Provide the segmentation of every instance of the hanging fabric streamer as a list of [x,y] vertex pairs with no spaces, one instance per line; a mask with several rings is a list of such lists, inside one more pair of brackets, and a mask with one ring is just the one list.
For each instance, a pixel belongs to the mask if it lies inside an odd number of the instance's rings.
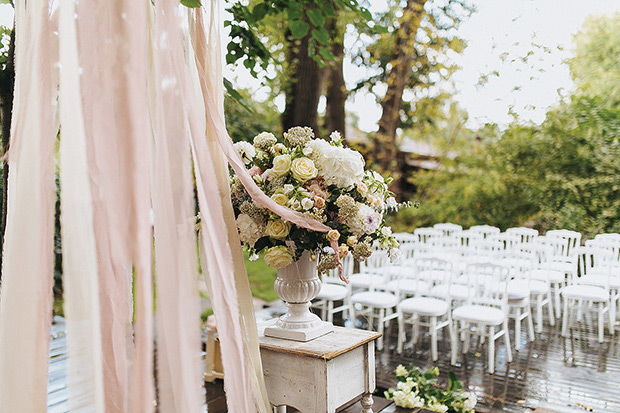
[[8,158],[9,169],[8,186],[9,203],[3,255],[3,275],[0,296],[0,412],[41,412],[46,410],[47,382],[52,300],[55,186],[54,179],[54,146],[56,131],[53,118],[58,83],[57,70],[53,65],[57,60],[57,47],[49,14],[48,2],[43,0],[17,0],[15,4],[16,41],[15,58],[16,72],[10,147]]

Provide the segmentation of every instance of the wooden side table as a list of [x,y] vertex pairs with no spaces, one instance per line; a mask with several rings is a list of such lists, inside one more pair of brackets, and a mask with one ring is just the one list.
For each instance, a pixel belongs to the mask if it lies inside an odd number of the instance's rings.
[[372,393],[375,389],[375,376],[374,341],[381,336],[379,333],[339,327],[335,327],[333,332],[308,342],[300,342],[263,336],[262,331],[272,321],[259,325],[259,337],[265,382],[270,403],[276,408],[276,412],[286,412],[285,406],[290,406],[304,413],[329,413],[362,395],[363,413],[371,413],[373,404]]

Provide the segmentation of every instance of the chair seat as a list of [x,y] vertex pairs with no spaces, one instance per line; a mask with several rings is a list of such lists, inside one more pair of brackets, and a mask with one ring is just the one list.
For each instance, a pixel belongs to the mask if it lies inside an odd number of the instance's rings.
[[551,261],[543,264],[543,269],[548,269],[560,271],[565,273],[573,273],[576,271],[577,267],[576,263],[563,261]]
[[506,320],[506,314],[500,309],[493,307],[478,305],[466,305],[455,309],[452,314],[454,320],[464,320],[481,323],[489,325],[498,325],[502,323]]
[[466,300],[469,296],[469,289],[466,285],[456,284],[449,285],[445,284],[441,284],[436,286],[431,289],[430,294],[437,297],[448,297],[459,300]]
[[548,279],[550,283],[561,283],[565,282],[566,278],[565,272],[563,271],[551,269],[538,269],[532,270],[531,274],[531,278],[537,280],[543,280],[543,281]]
[[616,276],[609,276],[605,274],[595,273],[593,274],[591,273],[584,276],[579,279],[580,283],[599,286],[604,286],[609,285],[609,288],[616,289],[620,289],[620,277]]
[[369,288],[372,282],[373,285],[379,286],[385,283],[385,277],[374,273],[359,273],[353,274],[349,277],[350,286],[358,288]]
[[375,292],[363,292],[354,294],[351,298],[351,302],[353,303],[371,306],[373,307],[384,308],[395,307],[398,303],[398,298],[394,295],[390,293],[373,291]]
[[509,280],[506,290],[508,295],[508,300],[516,302],[524,299],[530,296],[531,290],[528,284],[528,280]]
[[416,313],[421,315],[434,316],[440,316],[447,313],[449,305],[446,301],[429,297],[413,297],[415,298],[404,299],[398,306],[399,310],[405,313]]
[[347,289],[345,286],[334,284],[326,283],[322,283],[320,291],[316,298],[318,299],[335,300],[340,300],[344,299],[347,295]]
[[575,284],[566,287],[561,290],[561,295],[566,298],[577,299],[582,299],[590,301],[595,301],[600,302],[609,300],[609,294],[604,288],[596,286],[590,285],[585,285]]
[[408,279],[404,278],[406,279],[393,280],[387,283],[387,289],[394,292],[399,291],[403,293],[413,294],[417,292],[427,292],[429,287],[428,283],[421,281],[413,279]]

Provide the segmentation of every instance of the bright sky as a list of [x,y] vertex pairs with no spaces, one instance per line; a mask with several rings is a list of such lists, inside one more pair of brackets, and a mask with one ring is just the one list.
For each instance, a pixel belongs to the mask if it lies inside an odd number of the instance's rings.
[[[563,62],[570,54],[573,35],[578,31],[588,14],[606,14],[620,9],[620,0],[473,0],[478,9],[459,29],[460,36],[467,40],[468,46],[457,62],[462,68],[454,76],[456,98],[469,113],[470,127],[489,122],[505,124],[512,120],[508,110],[512,107],[522,120],[542,121],[548,107],[558,101],[558,91],[569,90],[573,87],[567,67]],[[360,94],[347,102],[347,110],[357,113],[360,120],[359,128],[365,131],[375,131],[381,111],[373,95]],[[345,81],[352,85],[365,72],[345,63]],[[0,24],[11,26],[13,13],[10,5],[0,5]],[[262,96],[255,82],[238,72],[238,84],[256,89],[258,97]],[[490,76],[487,85],[477,86],[480,76],[498,71],[500,76]],[[531,50],[535,52],[526,63],[517,60]],[[382,1],[372,1],[373,9],[381,10]],[[503,62],[499,57],[504,53],[509,53]],[[275,101],[281,107],[283,98]],[[551,52],[544,52],[542,48],[548,48]]]

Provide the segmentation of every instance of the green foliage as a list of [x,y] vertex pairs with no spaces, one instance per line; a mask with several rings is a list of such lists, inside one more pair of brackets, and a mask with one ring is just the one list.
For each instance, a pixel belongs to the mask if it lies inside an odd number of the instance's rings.
[[228,132],[235,143],[243,140],[252,142],[253,137],[264,131],[274,131],[274,133],[280,133],[281,125],[279,119],[280,115],[271,101],[261,102],[252,99],[251,92],[243,89],[233,90],[234,94],[226,96],[225,101],[225,114]]
[[[234,19],[226,21],[225,25],[230,27],[230,36],[232,40],[228,45],[227,64],[235,64],[240,61],[257,78],[259,69],[266,71],[270,64],[282,64],[279,60],[273,59],[273,53],[279,51],[279,46],[272,50],[265,46],[266,39],[259,34],[269,30],[269,26],[274,18],[284,20],[287,33],[291,41],[303,38],[310,32],[311,36],[309,40],[308,55],[322,65],[334,58],[329,48],[331,40],[326,27],[327,22],[335,17],[338,10],[345,10],[352,11],[358,16],[358,20],[367,23],[373,19],[369,11],[356,0],[256,0],[248,5],[244,2],[231,0],[229,10]],[[377,26],[373,24],[373,30],[382,30]]]
[[201,1],[199,0],[180,0],[181,4],[189,8],[197,8],[201,7]]
[[605,108],[600,99],[576,96],[569,102],[561,105],[548,113],[546,121],[540,126],[513,124],[497,138],[487,129],[480,143],[454,159],[444,159],[442,169],[420,172],[413,178],[418,187],[417,198],[421,203],[420,208],[403,210],[394,226],[396,230],[410,230],[416,227],[447,221],[464,225],[489,224],[503,228],[527,224],[541,229],[564,228],[583,232],[587,236],[602,232],[618,232],[620,228],[620,146],[620,110]]
[[620,107],[620,11],[611,14],[600,16],[588,16],[582,28],[575,37],[575,55],[569,60],[569,64],[572,76],[581,93],[591,96],[600,96],[604,104],[616,108]]

